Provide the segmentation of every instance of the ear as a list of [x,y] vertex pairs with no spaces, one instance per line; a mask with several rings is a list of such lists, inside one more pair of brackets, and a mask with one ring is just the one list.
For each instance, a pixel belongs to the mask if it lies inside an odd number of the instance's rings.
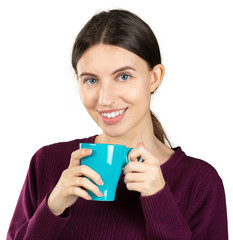
[[152,93],[158,88],[162,81],[164,76],[165,70],[164,66],[162,64],[159,64],[155,65],[153,69],[151,71],[151,80],[150,85],[151,93]]

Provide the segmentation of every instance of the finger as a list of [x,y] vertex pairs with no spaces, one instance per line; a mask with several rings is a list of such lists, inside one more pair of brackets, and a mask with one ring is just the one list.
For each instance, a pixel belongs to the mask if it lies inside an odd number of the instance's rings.
[[144,146],[143,142],[138,142],[135,148],[134,147],[133,152],[132,150],[130,155],[129,153],[130,161],[140,161],[141,163],[142,159],[140,154],[139,156],[135,154],[134,153],[135,150],[134,149],[140,147],[140,145]]
[[159,162],[157,158],[146,148],[142,142],[139,142],[136,147],[131,150],[129,154],[129,158],[133,160],[131,161],[138,161],[138,158],[140,158],[140,156],[143,160],[143,162],[154,163],[159,164]]
[[127,189],[130,191],[134,191],[141,192],[143,183],[134,182],[130,182],[126,184]]
[[73,184],[74,184],[78,187],[82,187],[92,192],[98,197],[102,197],[103,195],[97,186],[87,178],[85,177],[78,177],[80,178],[76,178],[73,182]]
[[146,184],[143,182],[130,182],[126,184],[127,189],[130,191],[136,191],[141,193],[141,196],[149,196],[154,194],[163,188],[164,186],[158,190],[154,191],[156,190],[151,189],[151,186],[147,184]]
[[104,184],[102,180],[100,175],[95,171],[89,167],[85,165],[77,166],[76,166],[68,170],[70,171],[67,174],[67,176],[71,177],[73,176],[77,177],[82,176],[88,177],[94,182],[98,185],[102,185]]
[[84,190],[80,188],[75,187],[71,187],[73,188],[70,188],[70,190],[69,194],[72,195],[79,197],[80,197],[87,200],[91,200],[91,196]]
[[132,173],[130,172],[126,174],[124,178],[125,185],[126,184],[132,182],[141,182],[145,181],[146,177],[145,178],[145,174],[141,173]]
[[91,155],[92,151],[92,149],[88,149],[84,148],[83,149],[79,149],[73,152],[72,151],[70,162],[69,168],[71,168],[75,166],[80,165],[80,159],[87,156]]
[[146,172],[144,171],[148,168],[146,168],[146,164],[145,164],[141,162],[129,162],[124,169],[124,174],[127,174],[129,172]]

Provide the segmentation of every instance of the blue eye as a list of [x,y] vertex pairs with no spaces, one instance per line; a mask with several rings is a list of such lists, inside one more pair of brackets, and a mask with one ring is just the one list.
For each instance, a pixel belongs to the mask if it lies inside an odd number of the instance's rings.
[[117,78],[121,81],[125,81],[129,79],[130,77],[131,76],[127,74],[123,74],[121,75]]
[[86,83],[89,85],[93,85],[96,84],[97,80],[93,78],[88,78],[90,79],[86,79],[85,82]]

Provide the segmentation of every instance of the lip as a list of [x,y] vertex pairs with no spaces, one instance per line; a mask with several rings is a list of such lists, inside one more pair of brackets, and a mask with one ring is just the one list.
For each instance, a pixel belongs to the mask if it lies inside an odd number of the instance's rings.
[[107,110],[97,111],[101,114],[102,113],[108,113],[122,110],[126,109],[127,111],[127,108],[121,108],[119,109],[111,109]]
[[[99,111],[98,112],[103,122],[107,124],[115,124],[119,122],[125,115],[127,111],[128,108],[120,108],[122,109],[114,109]],[[109,118],[102,116],[101,112],[102,113],[108,113],[117,111],[124,110],[125,109],[125,110],[122,114],[117,116],[113,118]]]

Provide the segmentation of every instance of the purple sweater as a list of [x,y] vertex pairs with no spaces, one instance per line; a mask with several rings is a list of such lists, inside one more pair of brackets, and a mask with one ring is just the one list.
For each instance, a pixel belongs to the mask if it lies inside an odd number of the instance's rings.
[[95,135],[89,138],[58,143],[42,147],[33,155],[30,165],[9,229],[7,239],[23,239],[40,240],[65,239],[69,240],[76,239],[119,239],[123,240],[160,239],[174,239],[178,240],[187,239],[223,240],[228,239],[226,206],[224,189],[221,179],[214,168],[204,161],[187,156],[180,147],[174,149],[175,153],[161,168],[167,184],[163,190],[151,196],[141,197],[139,192],[128,191],[124,183],[124,175],[121,174],[117,190],[115,202],[88,201],[81,198],[60,216],[55,216],[46,205],[46,200],[58,181],[62,173],[69,165],[71,153],[77,149],[80,142],[94,142]]

